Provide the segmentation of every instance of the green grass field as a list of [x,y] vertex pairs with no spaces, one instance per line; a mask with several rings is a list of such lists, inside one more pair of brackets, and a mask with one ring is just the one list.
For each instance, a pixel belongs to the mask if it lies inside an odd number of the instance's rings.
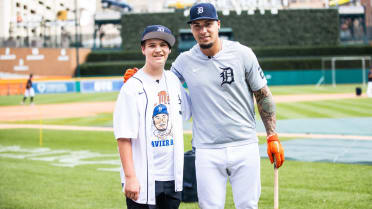
[[331,85],[322,85],[318,87],[316,87],[313,85],[306,85],[278,86],[269,86],[270,90],[272,91],[273,95],[286,95],[305,94],[323,94],[344,93],[355,93],[355,89],[356,87],[360,87],[362,88],[362,92],[366,93],[366,87],[361,84],[342,84],[335,87]]
[[354,99],[326,100],[322,101],[301,102],[281,103],[277,103],[277,120],[288,119],[311,118],[340,118],[363,117],[372,117],[372,98],[356,98]]
[[[32,159],[39,156],[34,153],[29,153],[24,150],[34,150],[41,147],[50,149],[54,151],[63,150],[67,152],[87,151],[104,154],[114,154],[110,157],[98,157],[81,159],[84,162],[110,160],[118,159],[116,143],[111,132],[59,131],[43,130],[43,139],[42,146],[40,146],[39,130],[28,129],[30,130],[1,130],[0,135],[1,148],[13,146],[19,146],[24,149],[23,152],[1,152],[0,154],[16,154],[25,158],[16,159],[0,156],[0,208],[13,209],[27,208],[32,209],[53,209],[74,208],[78,209],[91,208],[125,208],[124,198],[121,192],[119,174],[116,172],[96,170],[100,168],[114,168],[119,166],[101,164],[89,165],[80,165],[73,167],[66,167],[54,166],[51,162]],[[371,183],[372,171],[371,166],[361,165],[286,161],[284,167],[280,169],[280,200],[281,208],[306,209],[316,208],[331,209],[369,208],[372,195]],[[272,208],[273,186],[273,170],[267,158],[261,160],[262,193],[259,205],[262,209]],[[230,186],[229,185],[225,208],[234,208]],[[181,208],[185,209],[198,208],[197,203],[182,203]],[[185,150],[190,150],[190,135],[187,135],[185,141],[186,145]],[[58,154],[49,154],[48,157],[64,155]]]
[[[36,95],[35,100],[35,104],[50,104],[59,103],[82,102],[107,101],[115,101],[119,92],[111,92],[109,93],[84,93],[50,94],[44,94]],[[365,86],[362,86],[362,84],[342,84],[344,85],[339,85],[335,88],[330,85],[326,85],[318,87],[313,86],[315,85],[291,86],[270,86],[273,95],[283,95],[306,94],[319,94],[342,93],[354,93],[356,87],[362,87],[365,93]],[[22,102],[23,95],[13,95],[9,96],[0,96],[0,106],[18,105]]]
[[[356,98],[354,99],[328,100],[321,101],[303,102],[279,103],[277,105],[277,120],[289,119],[310,118],[339,118],[362,117],[372,117],[372,103],[370,98]],[[41,121],[43,124],[58,125],[94,126],[99,126],[112,127],[112,113],[102,113],[95,116],[81,118],[81,117],[57,119],[46,119]],[[6,122],[6,123],[29,124],[39,124],[40,120],[30,120],[28,121],[24,121]],[[256,118],[260,120],[258,113]]]
[[[370,98],[358,98],[354,99],[330,100],[307,102],[299,102],[277,103],[277,120],[287,119],[310,118],[337,118],[360,117],[372,117],[372,103]],[[299,86],[276,86],[270,87],[274,95],[316,94],[349,93],[353,93],[356,86],[362,86],[357,84],[339,85],[335,88],[328,85],[327,86],[315,87],[313,85]],[[82,94],[59,94],[37,95],[37,104],[48,104],[58,103],[81,102],[104,101],[115,101],[118,93],[114,92],[112,93]],[[103,126],[108,127],[112,126],[112,113],[102,113],[95,116],[80,118],[49,119],[40,121],[44,124],[63,125],[71,125],[84,126],[88,125],[93,126]],[[2,96],[0,100],[0,106],[5,105],[18,105],[22,96]],[[39,124],[40,120],[18,121],[11,123],[26,124]],[[260,116],[256,119],[260,120]]]
[[[43,130],[35,129],[13,129],[11,130],[0,130],[0,209],[94,209],[92,208],[113,209],[126,208],[123,194],[121,192],[119,173],[101,169],[111,169],[119,167],[113,162],[118,162],[116,142],[112,132]],[[280,208],[291,209],[365,209],[372,208],[372,167],[367,165],[306,162],[291,161],[287,160],[280,170]],[[305,118],[322,117],[327,118],[350,117],[372,117],[372,100],[365,98],[360,99],[310,102],[282,103],[277,105],[278,119]],[[37,95],[37,103],[42,104],[93,101],[114,101],[117,93],[101,94]],[[259,205],[260,209],[273,209],[273,169],[267,158],[262,158],[261,163],[261,171],[262,191]],[[313,88],[315,86],[271,87],[274,94],[353,93],[356,86],[350,85],[343,85],[336,88],[329,87]],[[44,120],[43,124],[77,125],[88,126],[112,126],[112,114],[106,113],[93,117]],[[11,96],[0,97],[0,105],[18,105],[21,97]],[[234,208],[230,186],[228,186],[225,208]],[[180,209],[186,209],[198,208],[197,203],[182,203]],[[185,134],[185,150],[191,150],[191,135]],[[40,155],[40,148],[49,149],[44,155]],[[41,121],[23,121],[19,123],[37,123]],[[260,143],[264,143],[264,139],[260,137]],[[290,140],[288,137],[281,140]]]
[[[117,97],[118,93],[119,92],[110,92],[108,93],[77,93],[55,94],[37,94],[35,97],[35,104],[54,104],[61,103],[82,102],[90,102],[111,101],[115,101]],[[0,106],[4,106],[17,105],[21,104],[22,99],[24,95],[12,95],[8,96],[0,96]],[[28,104],[29,100],[27,100]]]

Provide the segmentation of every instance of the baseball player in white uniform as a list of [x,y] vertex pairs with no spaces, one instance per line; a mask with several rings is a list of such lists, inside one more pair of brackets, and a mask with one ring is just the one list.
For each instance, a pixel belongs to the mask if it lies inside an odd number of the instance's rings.
[[188,51],[180,54],[172,65],[171,71],[175,73],[180,80],[187,83],[191,100],[191,110],[193,117],[193,141],[196,148],[195,160],[199,206],[203,209],[223,209],[225,204],[226,184],[228,178],[232,186],[234,202],[237,209],[257,209],[261,190],[260,173],[260,159],[256,129],[254,102],[255,97],[260,115],[265,126],[267,134],[268,155],[272,164],[276,161],[275,165],[278,169],[284,163],[284,152],[275,130],[276,126],[275,105],[265,77],[256,57],[251,49],[238,43],[219,38],[220,21],[214,6],[209,3],[200,3],[194,5],[190,10],[190,19],[189,23],[194,37],[198,44]]
[[368,97],[372,97],[372,69],[370,69],[370,71],[368,73],[368,80],[367,95]]
[[30,73],[29,78],[26,83],[26,86],[23,99],[21,103],[22,104],[24,104],[27,98],[30,97],[30,104],[32,105],[34,100],[35,92],[32,86],[32,82],[33,74],[31,74]]
[[180,203],[183,184],[183,131],[182,118],[188,119],[190,115],[187,96],[178,78],[169,71],[164,71],[164,65],[175,41],[174,37],[169,29],[160,25],[152,25],[145,28],[141,41],[142,52],[146,57],[146,64],[132,79],[124,84],[118,96],[114,113],[114,133],[117,140],[122,166],[121,175],[122,183],[125,194],[128,209],[143,208],[177,209]]
[[257,208],[260,195],[260,160],[255,119],[254,100],[253,96],[255,96],[260,114],[265,126],[268,138],[268,153],[272,163],[275,154],[277,168],[281,166],[284,160],[284,152],[275,131],[275,105],[265,77],[256,57],[251,49],[236,42],[220,39],[218,33],[220,25],[216,11],[213,5],[209,3],[201,3],[193,6],[190,10],[190,19],[189,23],[194,37],[198,44],[188,51],[179,55],[173,64],[171,69],[181,80],[186,82],[189,89],[193,115],[193,140],[195,141],[196,151],[195,161],[199,204],[202,209],[223,209],[225,204],[226,186],[227,179],[229,179],[232,186],[234,202],[237,209]]

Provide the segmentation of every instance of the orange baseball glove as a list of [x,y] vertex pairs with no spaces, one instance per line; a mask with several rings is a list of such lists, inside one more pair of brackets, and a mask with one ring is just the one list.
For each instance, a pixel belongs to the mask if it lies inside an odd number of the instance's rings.
[[274,163],[274,159],[275,157],[276,168],[277,168],[281,167],[284,162],[285,159],[284,154],[284,150],[278,138],[278,136],[279,135],[275,134],[267,137],[267,152],[268,156],[270,159],[271,163]]
[[126,69],[125,73],[124,74],[124,83],[134,75],[138,70],[138,68],[129,68],[131,69]]

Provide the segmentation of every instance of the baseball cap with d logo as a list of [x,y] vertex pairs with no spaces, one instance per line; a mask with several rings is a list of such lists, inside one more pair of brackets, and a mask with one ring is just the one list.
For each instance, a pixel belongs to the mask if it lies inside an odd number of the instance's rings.
[[160,39],[166,41],[171,47],[173,46],[175,42],[175,38],[172,33],[171,30],[164,26],[160,25],[150,25],[145,28],[143,33],[142,36],[141,42],[142,42],[149,39]]
[[198,3],[200,4],[196,4],[190,8],[190,19],[187,23],[189,24],[196,20],[204,19],[217,20],[218,20],[218,16],[215,7],[210,3]]

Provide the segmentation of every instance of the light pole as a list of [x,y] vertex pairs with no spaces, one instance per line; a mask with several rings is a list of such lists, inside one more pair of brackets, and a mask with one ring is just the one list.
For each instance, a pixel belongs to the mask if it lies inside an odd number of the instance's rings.
[[79,37],[78,30],[79,23],[78,22],[78,0],[75,0],[75,41],[76,57],[76,65],[77,63],[76,72],[76,77],[80,77],[80,73],[79,56],[79,51],[80,39],[78,42]]

